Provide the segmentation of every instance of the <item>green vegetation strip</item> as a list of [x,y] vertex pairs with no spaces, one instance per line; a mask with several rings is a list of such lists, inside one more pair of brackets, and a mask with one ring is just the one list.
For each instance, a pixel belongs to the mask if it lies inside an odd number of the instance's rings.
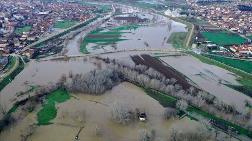
[[176,98],[162,93],[151,89],[144,89],[144,90],[146,93],[148,95],[159,102],[163,107],[176,107],[177,98],[176,100]]
[[89,53],[87,49],[87,45],[91,43],[95,44],[96,45],[92,47],[95,49],[96,48],[100,48],[107,45],[114,44],[120,41],[126,40],[128,39],[122,39],[122,34],[127,33],[128,33],[132,30],[138,29],[139,25],[128,25],[126,26],[121,26],[113,28],[108,31],[104,31],[104,29],[103,28],[99,28],[91,32],[86,36],[82,42],[80,47],[80,51],[85,54]]
[[70,96],[68,92],[64,89],[59,89],[55,91],[46,96],[46,103],[44,104],[42,109],[37,113],[37,117],[38,125],[47,125],[52,123],[50,121],[54,119],[57,115],[57,111],[56,106],[57,103],[62,103],[70,99]]
[[5,70],[7,69],[8,70],[14,67],[15,64],[17,60],[16,57],[10,56],[8,57],[8,61],[7,65],[2,69]]
[[77,21],[68,20],[64,20],[62,21],[58,21],[54,24],[54,28],[66,29],[71,27],[77,24]]
[[24,32],[29,32],[32,28],[32,26],[28,25],[29,26],[25,26],[20,28],[16,28],[15,31],[16,34],[22,34]]
[[[252,132],[247,129],[244,128],[238,125],[232,123],[216,116],[207,112],[204,111],[199,108],[192,106],[188,106],[187,111],[188,112],[192,112],[204,117],[204,118],[211,119],[221,122],[227,126],[229,126],[235,128],[239,133],[247,136],[251,138],[252,138]],[[158,91],[150,89],[144,89],[147,94],[156,100],[159,101],[160,104],[165,107],[169,107],[170,106],[175,107],[176,105],[177,98],[176,98],[172,96],[167,95]],[[189,118],[196,120],[197,120],[197,118],[191,117],[189,114]]]
[[212,59],[225,64],[230,66],[244,71],[248,73],[251,73],[252,75],[252,62],[250,61],[242,60],[238,59],[234,59],[221,56],[216,55],[212,55],[208,54],[210,55],[203,55],[205,56]]
[[[238,75],[243,76],[239,78],[237,80],[241,85],[242,86],[232,85],[226,85],[229,87],[233,89],[243,93],[251,97],[252,97],[252,67],[252,62],[244,60],[235,59],[229,58],[224,57],[215,55],[203,55],[206,57],[216,61],[224,64],[231,67],[227,68],[228,67],[223,67],[223,65],[220,65],[225,69],[226,69],[235,73]],[[240,72],[235,69],[241,70]],[[247,72],[245,73],[244,74],[242,71]],[[246,74],[247,73],[250,73],[248,74]]]
[[172,44],[174,48],[183,48],[185,45],[186,38],[187,36],[187,32],[175,32],[173,33],[172,33],[168,40],[168,43]]
[[249,36],[247,37],[252,40],[252,35],[251,35]]
[[252,138],[252,132],[247,129],[244,128],[238,125],[232,123],[228,121],[224,120],[223,119],[218,117],[214,115],[204,111],[196,107],[190,106],[187,109],[188,112],[193,112],[198,114],[206,118],[215,120],[216,121],[220,122],[226,125],[227,126],[235,128],[239,133],[240,134],[246,135],[247,136],[251,138]]
[[235,33],[227,32],[229,31],[225,31],[219,32],[219,31],[217,32],[202,32],[203,37],[210,41],[211,41],[216,44],[221,45],[226,45],[241,44],[246,42],[246,39],[242,37]]
[[8,85],[24,68],[24,64],[22,60],[18,58],[17,61],[19,61],[19,64],[15,70],[11,72],[8,76],[4,77],[0,83],[0,91],[4,89],[4,87]]
[[252,97],[252,76],[251,74],[239,69],[233,67],[225,64],[216,60],[209,58],[206,56],[201,55],[193,53],[194,52],[189,52],[189,54],[190,54],[197,58],[204,63],[211,64],[209,65],[214,65],[222,68],[234,73],[239,76],[241,76],[236,80],[243,86],[230,85],[226,85],[228,86],[247,95],[251,97]]

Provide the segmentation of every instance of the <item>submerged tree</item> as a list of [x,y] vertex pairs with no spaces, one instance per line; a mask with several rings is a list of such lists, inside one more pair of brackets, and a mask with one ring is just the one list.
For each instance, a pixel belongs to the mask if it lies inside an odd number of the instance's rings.
[[173,118],[177,116],[177,110],[175,108],[171,108],[167,107],[164,111],[164,115],[163,113],[164,119],[168,119]]
[[122,124],[126,124],[134,120],[135,118],[135,112],[134,114],[133,110],[130,109],[128,105],[120,103],[114,103],[112,106],[111,112],[112,118],[112,120],[118,123]]
[[187,109],[188,105],[188,103],[184,100],[178,100],[176,104],[177,109],[184,111]]
[[110,69],[105,69],[107,70],[94,70],[88,73],[83,75],[81,74],[77,74],[73,76],[71,82],[66,85],[67,89],[72,92],[79,93],[97,94],[101,94],[110,89],[121,81],[121,80],[118,73],[114,70]]
[[183,131],[179,131],[175,129],[172,129],[172,131],[170,133],[169,141],[201,141],[212,140],[212,136],[211,132],[210,132],[205,128],[201,126],[199,127],[195,130]]

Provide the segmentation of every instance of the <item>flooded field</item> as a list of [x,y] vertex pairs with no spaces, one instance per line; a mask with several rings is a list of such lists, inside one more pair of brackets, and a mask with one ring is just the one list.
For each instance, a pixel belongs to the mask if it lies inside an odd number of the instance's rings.
[[82,58],[78,59],[71,59],[67,61],[62,60],[48,61],[43,61],[39,62],[34,60],[28,63],[24,70],[8,85],[1,91],[0,96],[1,103],[8,109],[12,107],[12,104],[16,101],[18,97],[16,96],[18,92],[25,91],[27,91],[30,87],[31,86],[42,86],[57,82],[59,79],[63,74],[68,75],[70,72],[75,73],[83,73],[88,72],[96,68],[92,63],[92,59],[86,58]]
[[224,84],[240,85],[239,84],[236,80],[236,78],[235,74],[221,68],[203,63],[199,60],[191,56],[183,56],[179,57],[162,57],[161,59],[165,62],[173,67],[177,70],[182,73],[190,79],[199,86],[199,87],[226,102],[227,103],[236,105],[240,108],[244,108],[244,101],[247,100],[252,101],[252,99],[244,94],[243,94],[228,87]]
[[[83,42],[87,52],[92,53],[101,53],[107,51],[111,51],[127,49],[134,49],[163,48],[172,47],[172,45],[167,43],[167,41],[172,32],[185,32],[187,31],[186,26],[180,23],[178,23],[161,16],[154,16],[151,18],[158,22],[148,24],[140,25],[135,26],[135,28],[130,28],[126,25],[116,27],[106,31],[100,31],[94,35],[92,33],[86,37]],[[110,34],[106,34],[107,31]],[[102,34],[102,38],[100,37]]]
[[[132,84],[125,82],[115,87],[101,96],[93,96],[82,94],[76,94],[69,100],[64,103],[57,105],[58,113],[56,119],[52,121],[53,124],[45,126],[40,126],[36,127],[35,132],[28,140],[42,141],[46,140],[51,141],[60,141],[64,140],[73,141],[80,128],[84,126],[79,135],[80,140],[91,141],[109,141],[113,140],[122,141],[138,141],[141,130],[151,131],[155,132],[157,139],[165,140],[169,138],[169,133],[173,127],[182,131],[196,130],[202,124],[184,117],[181,121],[177,119],[164,120],[162,116],[165,109],[156,101],[144,93],[142,89],[137,87]],[[125,104],[131,108],[137,108],[146,112],[148,117],[148,122],[143,122],[135,121],[133,124],[125,125],[117,124],[111,120],[111,109],[115,103]],[[26,121],[36,122],[36,116],[33,112],[25,118],[20,124],[15,125],[3,132],[0,136],[0,140],[20,140],[20,135],[23,129],[29,123]],[[79,121],[75,114],[85,114],[85,120]],[[99,136],[97,132],[98,128],[100,132]]]

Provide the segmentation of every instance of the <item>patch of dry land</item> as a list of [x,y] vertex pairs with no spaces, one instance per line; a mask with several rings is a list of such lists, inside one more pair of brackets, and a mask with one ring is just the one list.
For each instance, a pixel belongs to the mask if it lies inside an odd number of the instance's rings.
[[[136,141],[140,139],[139,135],[141,131],[145,130],[149,132],[155,132],[156,139],[167,140],[169,137],[171,130],[175,128],[182,131],[186,131],[195,130],[202,125],[198,122],[191,120],[186,117],[180,120],[176,119],[164,120],[163,117],[164,108],[155,100],[150,97],[140,88],[130,83],[124,82],[115,87],[111,90],[100,96],[93,96],[85,94],[73,94],[71,99],[63,103],[58,104],[57,107],[58,112],[56,117],[52,122],[52,124],[44,126],[36,126],[32,135],[27,139],[30,141],[74,141],[75,136],[77,135],[81,127],[83,127],[79,135],[79,139],[85,141]],[[111,120],[111,111],[116,102],[127,106],[133,109],[137,108],[147,113],[148,118],[147,122],[141,122],[137,120],[126,125],[116,123]],[[23,119],[23,120],[3,131],[0,136],[0,141],[19,141],[22,132],[29,124],[38,122],[37,121],[35,112],[40,109],[38,109]]]

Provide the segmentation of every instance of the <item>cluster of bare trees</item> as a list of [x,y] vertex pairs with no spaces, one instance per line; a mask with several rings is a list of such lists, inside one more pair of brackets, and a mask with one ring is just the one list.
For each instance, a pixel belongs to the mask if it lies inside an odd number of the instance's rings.
[[181,99],[182,100],[178,100],[176,104],[176,108],[183,111],[187,111],[186,110],[188,106],[188,104],[185,100]]
[[0,119],[2,119],[7,112],[6,110],[6,106],[1,100],[1,95],[0,97]]
[[60,86],[57,84],[49,83],[51,84],[45,85],[47,86],[42,86],[35,90],[35,92],[34,96],[38,98],[41,96],[48,94],[58,89]]
[[90,72],[83,75],[84,74],[76,74],[71,76],[71,80],[68,81],[65,86],[70,92],[77,93],[99,94],[101,94],[110,89],[114,86],[118,84],[121,80],[119,75],[116,70],[111,69],[108,69],[104,70],[96,70],[90,71]]
[[21,136],[20,134],[21,140],[22,141],[27,141],[30,136],[32,136],[32,135],[34,132],[36,128],[36,125],[32,124],[30,125],[29,125],[24,129],[21,131]]
[[119,103],[118,104],[117,102],[112,105],[111,112],[112,120],[120,124],[127,124],[135,120],[136,116],[136,114],[129,106],[125,104]]
[[212,136],[205,128],[201,127],[201,128],[196,129],[198,130],[194,130],[186,131],[182,132],[175,129],[171,129],[173,130],[171,131],[169,141],[202,141],[211,140]]
[[[143,65],[136,65],[128,64],[124,62],[116,60],[115,59],[111,60],[107,58],[108,59],[102,59],[106,63],[107,63],[110,69],[116,70],[119,75],[125,80],[142,86],[148,88],[154,89],[173,96],[178,98],[184,100],[183,103],[187,103],[194,106],[199,107],[204,110],[208,112],[219,116],[225,119],[244,126],[247,124],[250,118],[250,113],[238,111],[234,105],[230,105],[225,103],[214,96],[204,91],[198,89],[193,86],[186,90],[182,89],[182,86],[176,83],[177,80],[173,78],[167,78],[162,74],[155,70],[147,67]],[[180,106],[185,106],[184,104]]]
[[154,141],[156,137],[156,133],[155,130],[151,130],[151,132],[150,132],[145,129],[143,129],[139,131],[139,141]]
[[175,118],[177,115],[177,110],[174,108],[169,107],[165,108],[165,109],[163,114],[164,118],[165,119]]

